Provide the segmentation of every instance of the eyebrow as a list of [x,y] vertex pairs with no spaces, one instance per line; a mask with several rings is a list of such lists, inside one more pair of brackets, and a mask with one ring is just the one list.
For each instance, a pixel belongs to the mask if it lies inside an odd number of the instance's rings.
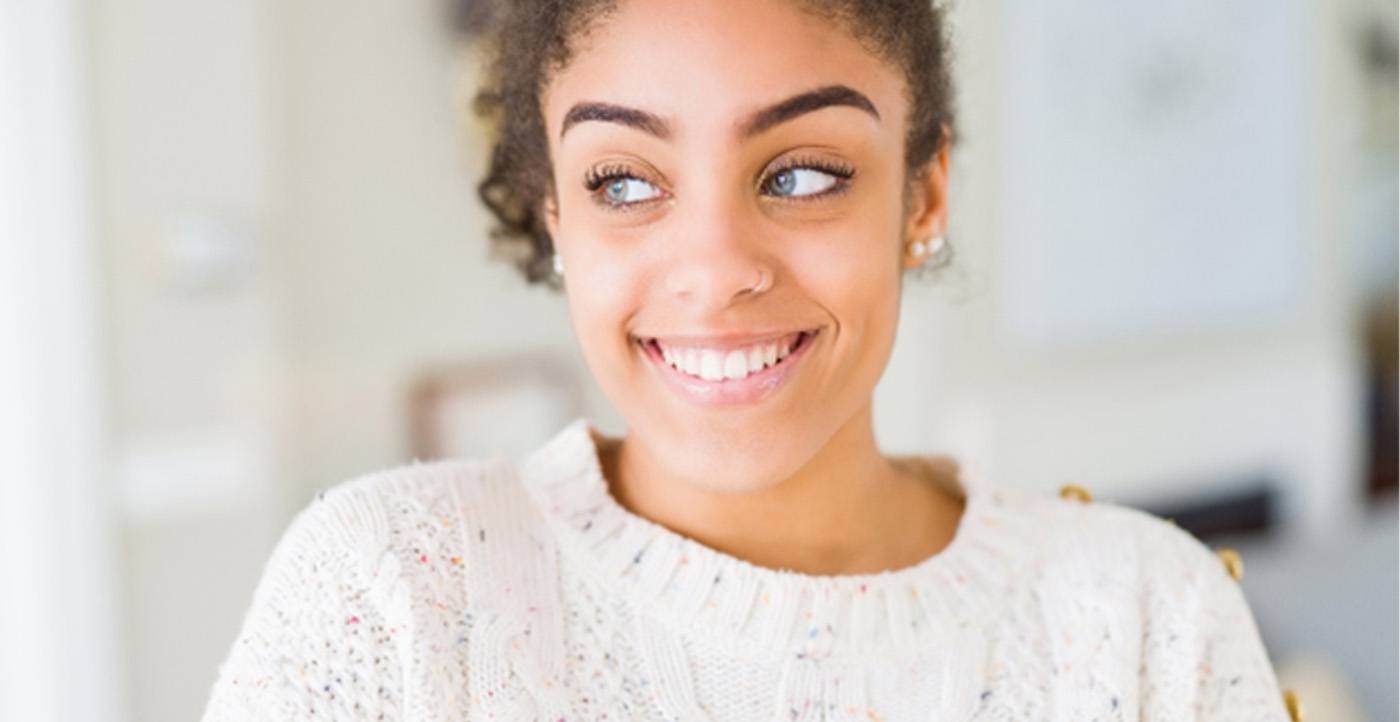
[[[862,110],[878,120],[880,116],[876,108],[867,96],[845,85],[831,85],[798,94],[755,111],[737,123],[735,133],[742,141],[797,117],[829,106],[848,106]],[[580,102],[572,107],[564,117],[560,134],[560,139],[574,125],[588,121],[609,122],[631,127],[663,140],[668,140],[672,133],[671,125],[659,116],[640,109],[600,102]]]

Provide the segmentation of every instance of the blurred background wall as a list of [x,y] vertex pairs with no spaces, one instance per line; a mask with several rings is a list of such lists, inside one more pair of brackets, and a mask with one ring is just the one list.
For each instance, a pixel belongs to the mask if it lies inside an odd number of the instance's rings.
[[[562,297],[525,285],[505,262],[488,260],[485,213],[474,197],[486,150],[483,131],[464,109],[479,62],[448,0],[342,3],[324,0],[0,0],[0,352],[0,485],[1,719],[165,721],[196,718],[278,533],[319,488],[423,454],[414,402],[435,379],[540,366],[573,393],[519,425],[533,434],[468,446],[473,452],[515,454],[545,439],[555,420],[582,413],[613,434],[625,430],[577,356]],[[963,134],[953,162],[953,269],[907,286],[896,353],[876,396],[876,428],[887,451],[948,451],[982,482],[1052,491],[1072,480],[1102,500],[1198,517],[1211,545],[1235,545],[1247,563],[1243,584],[1278,670],[1320,720],[1396,720],[1397,606],[1394,387],[1397,221],[1396,6],[1379,0],[1199,3],[1114,2],[1108,19],[1002,0],[953,4]],[[1144,42],[1115,48],[1111,28]]]

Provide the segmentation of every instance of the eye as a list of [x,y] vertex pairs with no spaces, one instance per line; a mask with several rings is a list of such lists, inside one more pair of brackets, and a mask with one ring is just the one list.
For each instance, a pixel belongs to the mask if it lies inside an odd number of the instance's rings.
[[819,161],[791,161],[786,165],[780,167],[770,175],[764,185],[764,190],[777,197],[801,199],[809,199],[841,192],[847,187],[849,179],[854,175],[854,170],[848,167]]
[[650,183],[636,178],[626,177],[616,177],[604,185],[603,194],[608,201],[617,204],[627,204],[647,200],[660,194],[655,192],[648,194],[646,189],[657,190]]
[[661,196],[661,191],[653,184],[634,175],[623,167],[606,167],[589,171],[586,176],[584,186],[591,194],[595,202],[605,207],[617,209],[622,209],[647,202]]
[[804,168],[794,168],[780,171],[772,176],[770,187],[775,190],[777,195],[794,196],[812,195],[826,190],[836,184],[837,178],[822,172]]

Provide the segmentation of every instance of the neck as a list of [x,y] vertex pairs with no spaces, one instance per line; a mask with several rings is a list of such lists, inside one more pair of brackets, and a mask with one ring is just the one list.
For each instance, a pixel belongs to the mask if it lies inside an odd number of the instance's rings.
[[752,492],[728,495],[696,488],[667,473],[664,466],[632,437],[601,445],[598,455],[614,498],[629,510],[706,545],[759,566],[822,575],[872,573],[911,566],[939,552],[952,539],[962,512],[962,502],[941,491],[934,483],[880,454],[875,441],[869,403],[842,426],[820,451],[787,479]]

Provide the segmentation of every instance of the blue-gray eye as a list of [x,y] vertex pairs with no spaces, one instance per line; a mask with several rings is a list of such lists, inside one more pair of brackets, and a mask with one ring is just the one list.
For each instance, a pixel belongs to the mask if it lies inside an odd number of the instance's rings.
[[780,172],[774,176],[774,187],[784,195],[789,194],[796,185],[796,175],[789,169]]
[[[604,189],[604,195],[609,202],[620,205],[643,201],[657,195],[653,186],[645,181],[636,178],[626,177],[617,177],[607,183]],[[653,191],[648,193],[648,188]]]
[[801,196],[814,195],[824,192],[837,184],[838,178],[830,173],[810,168],[799,168],[783,169],[772,176],[770,185],[777,195],[790,196]]

